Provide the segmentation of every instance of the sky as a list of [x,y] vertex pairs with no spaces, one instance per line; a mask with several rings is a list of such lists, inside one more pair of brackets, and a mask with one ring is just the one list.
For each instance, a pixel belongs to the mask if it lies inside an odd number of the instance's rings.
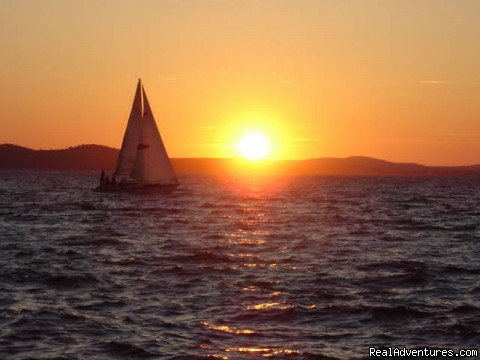
[[0,143],[12,143],[36,149],[54,149],[91,143],[120,147],[137,81],[141,77],[168,152],[173,157],[235,157],[236,146],[244,133],[259,132],[270,138],[272,159],[301,159],[319,157],[369,156],[399,162],[415,162],[433,165],[480,164],[480,0],[366,0],[362,1],[318,0],[171,0],[144,1],[1,0],[0,11]]

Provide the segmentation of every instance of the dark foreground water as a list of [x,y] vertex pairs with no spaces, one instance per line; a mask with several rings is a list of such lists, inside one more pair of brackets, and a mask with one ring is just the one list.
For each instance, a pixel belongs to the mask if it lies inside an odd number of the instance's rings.
[[181,176],[182,185],[173,193],[142,195],[92,193],[98,173],[0,172],[0,359],[136,359],[145,358],[168,359],[284,359],[365,358],[370,346],[391,346],[480,347],[480,179],[417,179],[321,177],[290,179],[221,179],[203,176]]

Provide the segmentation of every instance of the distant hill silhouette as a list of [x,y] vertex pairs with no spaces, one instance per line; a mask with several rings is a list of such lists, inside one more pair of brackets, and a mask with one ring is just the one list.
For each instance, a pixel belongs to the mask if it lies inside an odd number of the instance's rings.
[[[480,165],[464,166],[427,166],[411,163],[395,163],[367,157],[356,156],[344,158],[320,158],[305,160],[289,160],[262,162],[261,164],[247,163],[237,159],[213,158],[182,158],[172,159],[175,170],[180,173],[218,174],[236,172],[266,172],[295,175],[353,175],[376,176],[430,176],[453,175],[480,175]],[[118,149],[97,145],[82,145],[59,150],[35,150],[11,144],[1,144],[0,149],[0,169],[30,169],[59,170],[110,171],[114,169],[118,154]]]
[[117,158],[118,150],[113,148],[97,145],[82,145],[59,150],[34,150],[10,144],[4,144],[0,146],[0,169],[36,169],[59,170],[90,170],[109,169],[113,168]]

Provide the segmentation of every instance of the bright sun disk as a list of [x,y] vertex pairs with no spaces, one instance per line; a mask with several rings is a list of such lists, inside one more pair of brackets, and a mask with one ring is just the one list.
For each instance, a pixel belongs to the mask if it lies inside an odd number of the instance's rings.
[[242,137],[238,145],[238,149],[240,153],[244,158],[252,160],[257,160],[265,158],[268,154],[270,150],[270,143],[268,138],[264,135],[257,132],[246,134]]

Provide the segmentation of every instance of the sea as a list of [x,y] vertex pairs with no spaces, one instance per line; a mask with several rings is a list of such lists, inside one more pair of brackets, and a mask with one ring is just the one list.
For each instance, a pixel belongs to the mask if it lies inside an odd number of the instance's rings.
[[99,173],[83,172],[0,171],[0,359],[366,359],[370,349],[405,348],[479,349],[480,341],[480,178],[378,177],[305,177],[181,175],[179,188],[169,191],[139,194],[96,193],[91,190],[97,185]]

